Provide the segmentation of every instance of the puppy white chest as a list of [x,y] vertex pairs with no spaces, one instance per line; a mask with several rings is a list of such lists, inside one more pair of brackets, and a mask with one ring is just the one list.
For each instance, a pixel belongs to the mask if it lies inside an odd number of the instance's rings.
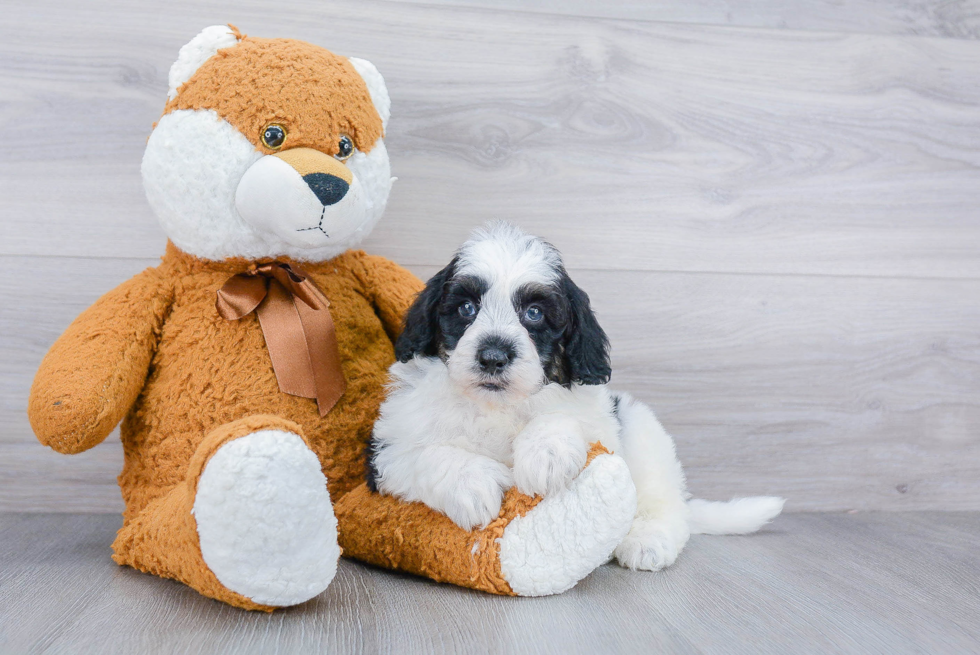
[[522,412],[511,409],[502,411],[498,408],[490,408],[472,407],[476,411],[464,412],[455,432],[460,436],[451,439],[450,444],[463,448],[477,454],[484,455],[509,466],[513,465],[513,440],[527,423],[527,417]]

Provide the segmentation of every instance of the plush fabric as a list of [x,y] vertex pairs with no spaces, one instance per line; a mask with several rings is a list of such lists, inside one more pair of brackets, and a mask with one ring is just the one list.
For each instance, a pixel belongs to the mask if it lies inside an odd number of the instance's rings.
[[[133,405],[121,427],[126,462],[119,479],[126,505],[124,524],[113,545],[115,562],[184,582],[203,594],[243,608],[269,610],[274,606],[260,604],[223,586],[203,560],[193,509],[199,477],[213,454],[226,442],[267,429],[298,434],[319,457],[339,522],[339,542],[346,556],[497,594],[515,595],[500,567],[499,541],[514,518],[524,516],[542,501],[509,490],[499,517],[483,530],[468,532],[428,507],[369,492],[364,484],[364,448],[378,411],[403,314],[422,285],[411,273],[384,259],[355,250],[318,265],[302,265],[330,300],[348,390],[324,420],[319,417],[315,400],[280,393],[257,318],[252,313],[234,322],[220,318],[214,305],[216,291],[228,278],[249,268],[248,260],[205,261],[169,246],[160,266],[147,270],[102,298],[74,322],[43,360],[32,390],[29,415],[40,441],[63,453],[79,452],[104,440],[129,404]],[[596,443],[588,460],[607,451]]]
[[249,260],[205,261],[186,254],[169,244],[160,266],[146,271],[104,296],[73,323],[44,359],[33,384],[28,413],[40,441],[63,453],[76,453],[100,443],[126,413],[121,430],[126,462],[119,480],[126,506],[123,527],[114,545],[115,560],[161,576],[177,578],[206,594],[240,606],[254,606],[236,595],[229,597],[209,572],[203,573],[191,510],[196,480],[205,461],[230,433],[278,427],[302,434],[320,459],[334,502],[364,480],[364,447],[376,417],[403,314],[422,285],[411,273],[387,260],[352,250],[327,262],[301,265],[330,300],[348,390],[324,420],[319,417],[315,400],[280,393],[257,318],[253,313],[233,322],[220,318],[214,305],[216,292],[231,276],[249,269]]
[[225,443],[212,455],[198,478],[192,512],[196,522],[201,554],[205,563],[222,585],[263,606],[289,606],[304,602],[318,595],[328,587],[336,574],[340,550],[337,537],[337,523],[320,461],[304,439],[296,431],[277,428],[254,429]]
[[[216,291],[233,275],[246,271],[252,262],[245,260],[210,262],[189,256],[169,245],[160,266],[143,273],[104,297],[78,318],[46,356],[35,379],[29,411],[38,439],[63,453],[79,452],[102,441],[132,404],[121,431],[127,459],[120,479],[128,520],[183,479],[191,456],[210,430],[246,415],[270,414],[298,422],[322,461],[334,500],[363,481],[364,449],[382,397],[388,367],[394,360],[392,339],[400,329],[402,315],[422,285],[414,275],[385,259],[353,250],[322,264],[301,264],[329,299],[348,390],[324,421],[318,417],[315,400],[280,393],[257,318],[252,313],[235,322],[221,318],[214,307]],[[86,424],[82,419],[95,413],[101,418],[95,425]],[[115,346],[119,354],[104,353],[106,342]]]
[[[346,555],[386,568],[402,570],[436,580],[502,595],[517,595],[501,571],[499,541],[515,518],[525,516],[543,500],[540,496],[530,497],[512,488],[506,492],[498,518],[482,530],[466,531],[447,517],[418,502],[407,503],[371,492],[365,483],[342,498],[335,508],[340,528],[340,543]],[[609,453],[601,444],[595,443],[590,450],[586,467],[599,455]]]
[[211,456],[227,442],[260,430],[279,429],[293,432],[302,436],[302,427],[292,422],[272,416],[257,415],[237,420],[214,429],[200,442],[185,467],[183,478],[175,485],[149,502],[146,507],[130,518],[126,518],[112,546],[114,551],[113,559],[117,564],[128,565],[148,573],[181,581],[205,595],[242,608],[271,611],[274,607],[260,604],[225,587],[205,563],[200,548],[196,522],[193,510],[198,481]]
[[[275,152],[261,143],[261,134],[268,123],[288,122],[289,128],[285,148],[309,147],[333,155],[339,150],[335,136],[340,133],[350,136],[358,150],[368,153],[383,134],[382,120],[372,101],[369,90],[354,65],[347,59],[305,42],[286,39],[265,39],[245,36],[235,47],[221,49],[203,64],[190,79],[179,88],[177,97],[168,102],[164,113],[184,109],[210,109],[237,128],[261,152],[268,154]],[[329,84],[308,84],[311,79],[329,80]],[[236,93],[240,89],[250,89],[250,94]]]
[[[170,73],[170,92],[165,112],[148,140],[142,171],[147,197],[169,239],[163,260],[102,297],[71,324],[42,361],[31,391],[27,414],[40,442],[61,453],[77,453],[100,444],[120,421],[125,463],[118,480],[125,503],[122,526],[113,545],[115,562],[183,582],[205,595],[242,608],[260,610],[301,603],[321,592],[333,578],[340,545],[348,556],[499,594],[537,594],[563,591],[609,557],[603,517],[610,505],[632,513],[636,494],[622,460],[605,454],[579,475],[580,484],[552,503],[509,491],[501,515],[485,529],[467,533],[431,508],[369,493],[365,486],[365,447],[377,418],[403,317],[423,284],[408,271],[385,259],[349,249],[368,235],[384,210],[392,179],[382,135],[390,104],[382,77],[370,62],[346,59],[301,41],[244,37],[234,27],[208,27],[182,49]],[[281,392],[256,313],[232,321],[221,317],[215,305],[217,291],[234,275],[272,260],[303,269],[329,301],[347,391],[323,418],[314,399]],[[323,206],[306,177],[332,171],[351,186],[342,201]],[[247,203],[248,171],[258,176],[275,169],[283,183],[260,186],[269,203]],[[272,122],[289,131],[281,150],[274,152],[260,141],[262,132]],[[340,135],[350,136],[356,148],[348,159],[336,158]],[[501,558],[501,541],[514,544],[508,557]]]
[[[381,76],[370,62],[348,59],[308,43],[286,39],[267,39],[245,36],[227,25],[208,27],[183,47],[171,70],[171,92],[164,111],[148,141],[141,168],[148,200],[168,237],[183,251],[208,259],[277,257],[283,255],[299,261],[324,261],[358,245],[380,219],[393,181],[383,140],[384,123],[390,111],[390,101]],[[344,163],[354,177],[349,196],[322,215],[315,197],[309,194],[311,216],[295,212],[304,194],[278,193],[268,201],[281,209],[279,216],[258,223],[240,214],[236,194],[244,175],[258,161],[272,154],[306,147],[330,156],[338,153],[341,134],[351,138],[356,150]],[[278,150],[269,149],[260,137],[270,123],[285,129],[286,137]],[[315,233],[293,230],[317,225],[318,217],[332,238],[320,241]],[[276,181],[281,189],[289,180]],[[309,237],[296,243],[298,235]]]
[[243,37],[238,29],[230,25],[217,25],[206,28],[180,49],[177,60],[171,67],[168,77],[168,101],[177,96],[179,88],[192,77],[202,64],[215,55],[219,49],[232,47]]

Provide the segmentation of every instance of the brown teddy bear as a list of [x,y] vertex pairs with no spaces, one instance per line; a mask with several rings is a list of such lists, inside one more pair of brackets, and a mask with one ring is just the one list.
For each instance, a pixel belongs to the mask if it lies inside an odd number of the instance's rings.
[[383,138],[390,105],[384,81],[373,65],[294,40],[245,37],[232,26],[209,27],[182,48],[169,74],[169,100],[147,143],[142,170],[147,197],[169,239],[163,261],[106,294],[72,324],[46,356],[35,379],[29,403],[30,421],[40,441],[62,453],[78,453],[99,444],[121,420],[125,462],[119,481],[126,508],[113,548],[115,562],[184,582],[205,595],[244,608],[265,610],[301,603],[325,590],[334,576],[341,547],[348,556],[495,593],[535,595],[565,590],[605,560],[630,526],[636,497],[625,464],[596,447],[585,470],[563,496],[541,501],[509,491],[499,518],[484,529],[467,533],[428,507],[370,493],[364,484],[364,448],[378,413],[402,318],[423,283],[393,262],[352,249],[370,232],[384,211],[392,180]]

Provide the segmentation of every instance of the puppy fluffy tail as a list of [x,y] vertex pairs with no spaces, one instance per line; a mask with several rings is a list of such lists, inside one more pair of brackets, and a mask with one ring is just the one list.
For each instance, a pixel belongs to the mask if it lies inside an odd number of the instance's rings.
[[690,533],[695,534],[729,535],[753,533],[781,513],[785,502],[784,498],[767,496],[755,496],[757,497],[736,498],[726,502],[719,502],[694,499],[688,501]]

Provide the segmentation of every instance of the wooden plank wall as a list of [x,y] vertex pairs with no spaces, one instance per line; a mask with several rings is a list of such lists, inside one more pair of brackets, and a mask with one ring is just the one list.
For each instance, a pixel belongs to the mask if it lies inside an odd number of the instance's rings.
[[118,438],[75,458],[56,455],[34,442],[24,411],[30,380],[46,349],[74,316],[100,295],[156,260],[165,241],[143,197],[138,168],[147,133],[164,104],[167,71],[180,46],[206,25],[231,21],[250,34],[301,38],[375,62],[386,77],[394,104],[388,144],[397,181],[386,217],[365,246],[427,276],[445,262],[470,229],[493,217],[510,219],[559,245],[576,280],[589,292],[614,345],[614,384],[652,403],[677,441],[694,493],[708,497],[767,492],[788,496],[790,509],[980,509],[980,8],[976,2],[730,3],[705,0],[670,3],[453,0],[384,2],[174,0],[157,9],[118,0],[91,3],[40,0],[3,6],[0,49],[0,510],[115,511],[122,505],[113,479],[122,465]]

